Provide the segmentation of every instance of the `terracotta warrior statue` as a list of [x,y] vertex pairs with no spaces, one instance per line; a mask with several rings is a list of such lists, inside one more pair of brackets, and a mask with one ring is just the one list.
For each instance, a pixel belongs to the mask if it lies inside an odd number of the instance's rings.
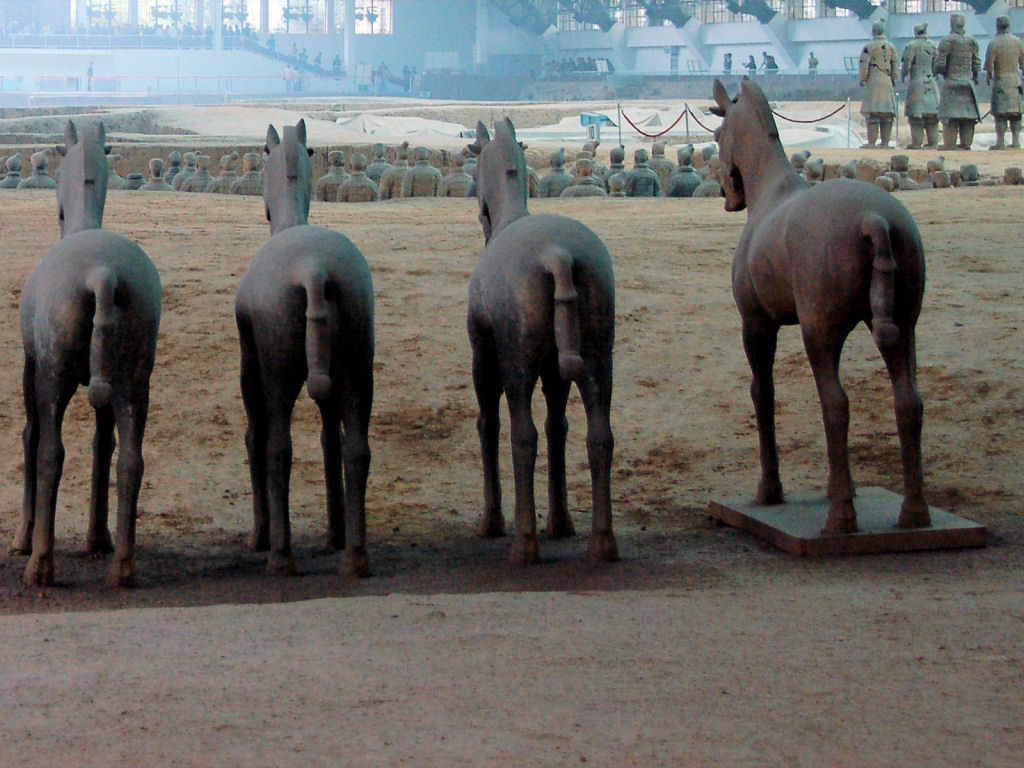
[[181,169],[173,178],[171,182],[172,186],[175,191],[181,191],[184,184],[196,172],[197,166],[197,152],[186,152],[183,156],[183,165]]
[[1007,122],[1010,128],[1012,148],[1019,148],[1022,108],[1021,85],[1021,71],[1024,67],[1024,46],[1018,38],[1010,33],[1010,20],[1008,16],[1002,15],[996,18],[996,35],[987,46],[984,68],[987,84],[992,85],[991,100],[991,111],[995,120],[996,142],[992,149],[1004,149]]
[[17,153],[8,157],[5,162],[6,174],[4,178],[0,183],[0,189],[16,189],[22,180],[22,176],[21,172],[22,166],[22,159],[20,153]]
[[665,191],[665,197],[691,197],[701,182],[701,178],[697,173],[692,164],[694,149],[693,144],[687,144],[677,149],[677,160],[678,164],[670,176]]
[[56,188],[57,184],[55,180],[49,176],[47,171],[49,158],[52,151],[50,148],[34,153],[30,157],[32,168],[32,174],[20,182],[17,189],[52,189]]
[[625,148],[620,144],[609,151],[609,165],[605,179],[606,189],[611,192],[612,177],[620,176],[622,181],[620,188],[624,190],[626,176],[628,175],[628,170],[625,166]]
[[231,185],[230,194],[261,196],[263,192],[262,176],[259,167],[259,156],[255,153],[245,153],[242,159],[243,174]]
[[314,199],[318,201],[336,201],[339,188],[350,176],[344,169],[345,157],[342,151],[335,150],[328,153],[328,171],[316,181],[314,188]]
[[939,95],[934,76],[934,66],[937,55],[937,48],[927,35],[927,22],[922,22],[914,27],[915,38],[907,44],[902,54],[901,81],[906,80],[909,75],[910,80],[906,96],[905,111],[910,127],[911,140],[908,149],[915,149],[923,147],[934,148],[938,146],[938,113]]
[[181,151],[173,150],[168,155],[166,166],[165,179],[168,184],[172,184],[175,176],[181,171],[183,159]]
[[149,162],[149,168],[150,176],[149,181],[140,188],[143,191],[172,191],[171,185],[166,182],[164,174],[164,161],[160,158],[152,158]]
[[981,66],[978,43],[974,37],[965,33],[965,16],[960,13],[953,13],[950,18],[951,33],[940,41],[935,64],[935,73],[943,76],[938,114],[943,130],[943,149],[952,149],[957,146],[968,151],[973,141],[975,126],[980,120],[975,86]]
[[627,197],[656,197],[661,195],[661,182],[657,174],[649,168],[648,163],[649,156],[646,149],[640,148],[634,152],[634,167],[626,177],[625,192]]
[[118,174],[115,165],[121,161],[123,155],[117,154],[110,154],[107,156],[108,166],[108,181],[107,186],[108,190],[120,190],[126,187],[126,180]]
[[365,172],[366,164],[366,156],[361,153],[354,153],[350,161],[351,173],[338,189],[336,200],[343,203],[372,202],[379,200],[379,189],[377,184],[369,178]]
[[456,153],[451,156],[450,163],[450,171],[444,178],[438,191],[438,195],[442,197],[455,197],[462,198],[467,197],[473,182],[472,178],[465,170],[465,156],[460,153]]
[[443,178],[439,170],[430,164],[428,148],[420,146],[415,148],[412,153],[413,163],[402,178],[401,197],[405,198],[422,197],[436,197]]
[[381,201],[401,197],[402,183],[405,174],[408,169],[408,142],[403,142],[396,150],[397,154],[394,165],[382,174],[379,183]]
[[862,50],[859,61],[859,75],[860,85],[866,87],[865,95],[860,110],[865,120],[867,131],[867,142],[864,147],[873,147],[880,138],[882,148],[889,146],[896,109],[895,95],[893,86],[896,80],[898,71],[898,55],[895,46],[885,38],[883,22],[875,22],[872,26],[872,39]]
[[564,147],[550,154],[549,159],[551,171],[540,179],[538,190],[538,197],[542,198],[557,197],[572,183],[573,177],[564,168],[566,157]]
[[653,142],[651,149],[651,156],[648,162],[648,167],[658,175],[663,193],[667,187],[669,178],[676,166],[669,160],[665,157],[666,145],[665,141],[659,140]]
[[607,196],[603,182],[593,174],[594,164],[593,160],[589,158],[581,158],[576,161],[576,174],[575,183],[567,187],[561,192],[560,197],[565,198],[595,196]]
[[207,188],[213,180],[213,178],[209,170],[210,156],[205,154],[197,154],[196,159],[196,168],[194,173],[181,185],[181,191],[192,193],[202,193],[206,192]]
[[392,164],[387,161],[385,156],[386,152],[384,144],[380,143],[373,144],[373,157],[372,161],[365,169],[365,175],[375,183],[379,185],[382,174],[391,168]]
[[234,164],[239,157],[238,152],[231,152],[221,156],[219,163],[220,172],[218,176],[210,181],[205,190],[206,193],[226,194],[230,193],[231,186],[239,178],[234,168]]

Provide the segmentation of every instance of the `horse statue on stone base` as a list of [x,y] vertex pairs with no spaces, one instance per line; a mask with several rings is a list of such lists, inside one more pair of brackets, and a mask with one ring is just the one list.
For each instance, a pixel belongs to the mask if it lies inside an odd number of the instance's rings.
[[847,440],[849,416],[848,400],[838,376],[841,353],[848,334],[862,321],[868,325],[892,380],[896,418],[903,465],[904,498],[898,524],[902,528],[927,527],[931,520],[924,497],[921,454],[922,402],[917,390],[915,331],[925,285],[924,249],[917,226],[906,208],[892,195],[871,184],[839,177],[813,186],[799,176],[787,160],[769,104],[758,85],[743,79],[740,94],[732,101],[720,81],[714,81],[714,113],[725,119],[715,133],[721,161],[720,176],[727,211],[748,210],[748,221],[733,259],[733,294],[742,319],[743,342],[752,373],[751,391],[759,434],[762,473],[756,499],[763,504],[783,503],[775,434],[773,368],[778,332],[782,325],[799,324],[820,400],[826,433],[829,469],[828,492],[830,503],[824,533],[839,534],[857,531]]
[[263,194],[272,236],[258,252],[237,290],[236,315],[241,347],[241,391],[248,419],[246,440],[253,491],[254,526],[249,545],[259,551],[269,550],[268,573],[293,573],[288,503],[292,450],[290,431],[292,410],[304,382],[320,412],[328,513],[328,546],[343,550],[342,574],[362,576],[370,574],[365,545],[365,494],[371,455],[367,436],[373,399],[374,299],[371,272],[361,252],[348,238],[331,230],[307,224],[313,182],[304,120],[284,128],[281,137],[273,126],[268,126]]
[[527,208],[527,167],[512,124],[507,118],[496,126],[493,141],[482,123],[478,123],[475,143],[469,148],[479,156],[476,192],[486,244],[482,259],[470,277],[467,326],[473,350],[473,378],[480,411],[478,425],[483,461],[485,508],[479,531],[485,538],[504,535],[498,467],[499,405],[504,392],[510,410],[515,490],[515,535],[510,558],[513,563],[538,562],[533,480],[537,451],[537,433],[530,410],[534,386],[541,379],[548,412],[545,430],[548,438],[549,479],[548,534],[554,538],[572,535],[573,525],[569,516],[565,473],[566,407],[572,381],[577,384],[588,417],[587,447],[592,483],[593,511],[588,557],[592,561],[616,561],[618,554],[612,527],[610,481],[613,440],[609,419],[612,388],[612,359],[614,335],[614,276],[608,252],[599,238],[581,223],[559,215],[529,215]]
[[[25,454],[23,518],[11,549],[12,554],[31,554],[23,578],[25,585],[53,585],[54,517],[65,452],[60,436],[66,407],[80,383],[88,386],[89,400],[96,413],[91,498],[86,550],[98,554],[115,553],[108,579],[113,586],[133,586],[135,581],[134,557],[137,504],[144,469],[142,444],[149,403],[149,382],[154,363],[161,306],[161,282],[155,266],[138,245],[123,236],[101,229],[108,178],[104,125],[84,126],[81,133],[70,120],[65,131],[65,145],[57,150],[65,157],[56,174],[61,238],[30,275],[21,296],[20,316],[25,358],[23,382],[27,420],[23,436]],[[115,549],[108,528],[109,471],[115,446],[115,426],[121,442],[117,465],[117,525]]]

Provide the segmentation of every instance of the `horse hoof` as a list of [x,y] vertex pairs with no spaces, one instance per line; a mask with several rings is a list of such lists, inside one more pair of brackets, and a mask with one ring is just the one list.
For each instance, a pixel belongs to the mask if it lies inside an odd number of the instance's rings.
[[822,533],[825,535],[839,535],[856,533],[858,530],[855,511],[853,509],[852,503],[847,503],[839,507],[835,506],[830,509]]
[[23,575],[22,582],[25,587],[39,587],[52,586],[54,583],[54,569],[52,556],[43,558],[34,556],[30,558]]
[[88,536],[85,549],[86,554],[95,555],[106,555],[114,552],[114,548],[109,531],[104,531],[92,536]]
[[569,516],[566,515],[556,519],[554,516],[550,516],[547,528],[549,538],[554,539],[567,538],[573,536],[575,532],[574,524]]
[[510,563],[517,566],[528,565],[539,563],[539,549],[536,537],[531,535],[517,536],[513,543],[510,555]]
[[760,505],[775,505],[784,503],[784,496],[781,482],[777,480],[772,480],[762,479],[759,484],[755,498],[755,502]]
[[610,533],[592,534],[588,546],[587,558],[590,563],[601,563],[616,562],[619,558],[616,541],[613,534],[609,532]]
[[931,523],[929,511],[927,505],[923,503],[915,504],[909,504],[904,501],[897,524],[897,527],[902,529],[930,527]]
[[500,538],[505,536],[505,530],[504,521],[501,515],[493,515],[485,514],[477,528],[477,534],[482,538]]
[[249,534],[248,547],[251,551],[260,552],[269,550],[269,534],[266,529],[255,529]]
[[268,558],[267,565],[267,574],[271,576],[277,576],[284,577],[294,575],[296,571],[294,560],[291,556],[277,552],[271,552]]
[[354,578],[365,578],[371,575],[367,553],[364,547],[352,547],[343,552],[339,568],[339,572],[342,576]]
[[134,588],[136,584],[134,564],[132,560],[116,560],[111,566],[106,579],[106,585],[110,588]]

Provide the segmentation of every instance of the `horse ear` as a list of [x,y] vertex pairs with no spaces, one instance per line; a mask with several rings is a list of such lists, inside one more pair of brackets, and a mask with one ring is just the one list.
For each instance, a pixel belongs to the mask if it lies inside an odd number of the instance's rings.
[[307,143],[307,132],[304,118],[301,118],[296,125],[296,137],[298,141],[304,145]]
[[476,129],[476,142],[467,146],[475,154],[479,155],[483,149],[490,141],[490,136],[485,126],[482,121],[478,121]]
[[265,147],[264,148],[264,152],[268,154],[273,149],[280,144],[280,137],[277,131],[271,123],[268,128]]
[[72,120],[68,120],[66,125],[64,134],[65,142],[65,154],[67,149],[78,143],[78,136],[76,127]]
[[713,85],[713,96],[717,106],[710,108],[711,113],[723,118],[732,103],[724,86],[719,79],[716,78]]

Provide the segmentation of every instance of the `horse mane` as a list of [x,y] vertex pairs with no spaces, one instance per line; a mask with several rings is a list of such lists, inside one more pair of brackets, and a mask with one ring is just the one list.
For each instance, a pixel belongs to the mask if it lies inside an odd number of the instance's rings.
[[772,138],[779,139],[779,133],[772,110],[761,88],[751,80],[744,78],[741,82],[741,92],[751,103],[765,133]]

